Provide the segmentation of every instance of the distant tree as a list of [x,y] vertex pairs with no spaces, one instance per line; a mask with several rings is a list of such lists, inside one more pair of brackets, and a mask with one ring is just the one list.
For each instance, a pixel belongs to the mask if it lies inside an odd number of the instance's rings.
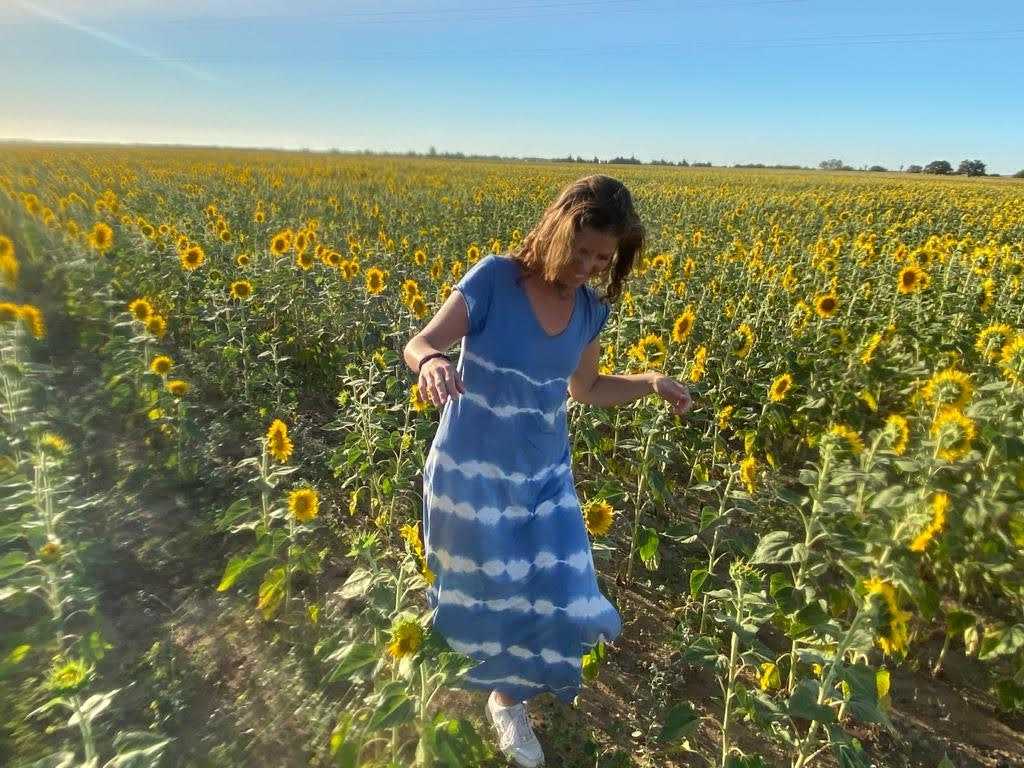
[[838,170],[843,169],[844,165],[842,160],[835,158],[822,161],[819,164],[819,168],[825,170]]
[[1014,174],[1013,177],[1016,178],[1024,178],[1024,169],[1022,169]]
[[868,170],[872,172],[885,172],[888,170],[884,167],[879,165],[872,165]]
[[906,173],[922,173],[923,171],[922,166],[915,164],[910,164],[906,169]]
[[986,172],[986,166],[981,160],[970,160],[964,159],[960,164],[957,171],[958,174],[970,176],[984,176]]
[[437,154],[437,150],[435,146],[434,145],[430,145],[429,149],[427,154],[430,156],[436,156]]
[[923,172],[929,174],[947,175],[952,173],[952,166],[948,161],[942,160],[937,160],[929,163],[924,167]]
[[682,167],[687,167],[690,165],[689,164],[685,158],[680,161],[679,165]]

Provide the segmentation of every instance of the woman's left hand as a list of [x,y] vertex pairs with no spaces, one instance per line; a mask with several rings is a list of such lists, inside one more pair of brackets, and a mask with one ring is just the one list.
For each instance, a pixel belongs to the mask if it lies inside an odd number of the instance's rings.
[[663,375],[655,374],[652,386],[654,391],[672,405],[672,410],[678,415],[682,415],[689,411],[693,404],[692,398],[686,385]]

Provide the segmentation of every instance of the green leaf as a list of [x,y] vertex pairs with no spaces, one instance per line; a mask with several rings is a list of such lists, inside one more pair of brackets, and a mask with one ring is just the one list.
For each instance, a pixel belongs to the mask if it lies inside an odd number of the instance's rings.
[[653,529],[643,525],[640,537],[640,543],[638,547],[638,555],[648,570],[656,570],[658,566],[658,554],[659,538],[657,532]]
[[1024,646],[1024,624],[1017,624],[1004,629],[986,632],[981,644],[978,658],[983,661],[988,661],[1000,656],[1012,654]]
[[104,764],[104,768],[147,768],[159,764],[161,755],[164,749],[173,739],[162,737],[158,734],[145,731],[119,732],[113,741],[117,753],[113,759]]
[[74,752],[66,751],[59,751],[31,763],[23,764],[18,768],[71,768],[77,764],[76,756]]
[[796,686],[787,703],[787,711],[791,716],[808,720],[816,720],[827,724],[835,721],[835,713],[831,708],[817,703],[817,698],[820,690],[817,681],[803,678]]
[[750,564],[775,564],[792,562],[792,545],[790,541],[790,533],[786,531],[774,531],[762,536],[750,560]]
[[9,577],[24,568],[28,558],[24,552],[15,550],[6,553],[0,557],[0,579]]
[[327,660],[339,662],[327,677],[327,682],[333,682],[351,677],[357,672],[375,663],[379,657],[378,649],[371,643],[352,642],[344,645],[329,656]]
[[403,724],[412,721],[414,713],[414,702],[405,692],[396,692],[383,697],[372,713],[366,727],[366,732],[369,733]]
[[350,575],[342,586],[338,591],[338,595],[344,599],[351,599],[364,596],[372,587],[375,581],[374,573],[362,568],[356,568]]
[[709,574],[707,568],[699,568],[691,571],[689,580],[691,596],[694,598],[699,594]]
[[948,757],[945,753],[943,758],[937,766],[937,768],[957,768]]
[[840,677],[848,683],[850,688],[850,697],[846,708],[855,718],[865,723],[877,723],[888,724],[889,720],[879,707],[877,672],[872,668],[863,664],[855,665],[840,665]]
[[242,574],[261,563],[267,562],[270,558],[263,551],[256,551],[233,556],[229,561],[221,580],[217,587],[217,591],[225,591],[231,588]]
[[665,722],[657,738],[660,741],[675,741],[682,738],[686,738],[693,734],[700,722],[700,716],[689,702],[682,702],[673,706],[665,716]]

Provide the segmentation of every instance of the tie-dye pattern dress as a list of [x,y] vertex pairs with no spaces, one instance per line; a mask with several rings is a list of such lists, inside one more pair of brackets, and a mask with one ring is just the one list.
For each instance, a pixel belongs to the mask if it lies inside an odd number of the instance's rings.
[[428,606],[434,610],[433,625],[453,649],[478,661],[458,685],[468,689],[501,691],[519,702],[547,690],[570,703],[581,688],[581,658],[601,639],[611,643],[621,632],[621,616],[599,590],[588,536],[574,484],[566,413],[568,378],[577,366],[583,349],[603,328],[610,309],[588,285],[578,287],[568,327],[552,336],[542,328],[525,291],[517,281],[521,267],[510,257],[488,254],[471,267],[454,287],[464,296],[470,322],[457,364],[466,392],[446,402],[424,466],[423,536],[427,563],[437,577],[427,591]]

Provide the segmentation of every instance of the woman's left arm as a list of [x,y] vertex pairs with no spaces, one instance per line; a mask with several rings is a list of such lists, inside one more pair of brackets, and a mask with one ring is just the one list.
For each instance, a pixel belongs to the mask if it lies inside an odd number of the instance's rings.
[[630,402],[646,395],[656,393],[671,404],[676,414],[683,415],[693,406],[692,398],[685,384],[674,380],[656,371],[647,371],[636,374],[599,374],[598,363],[600,356],[600,341],[595,338],[583,351],[578,367],[569,379],[569,395],[579,402],[602,407],[608,407]]

